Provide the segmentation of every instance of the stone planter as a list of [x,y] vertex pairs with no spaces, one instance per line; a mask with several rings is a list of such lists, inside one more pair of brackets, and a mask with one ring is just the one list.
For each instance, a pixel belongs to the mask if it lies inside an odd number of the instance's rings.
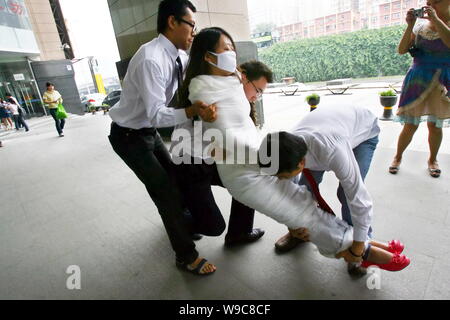
[[379,119],[384,121],[393,120],[393,111],[392,113],[393,108],[397,102],[398,98],[397,96],[380,96],[380,102],[383,107],[384,107],[384,111],[382,117]]
[[287,77],[280,79],[286,84],[284,85],[289,85],[294,83],[295,81],[295,77]]
[[314,111],[319,103],[320,103],[320,97],[316,98],[309,98],[307,101],[307,102],[310,106],[310,111]]

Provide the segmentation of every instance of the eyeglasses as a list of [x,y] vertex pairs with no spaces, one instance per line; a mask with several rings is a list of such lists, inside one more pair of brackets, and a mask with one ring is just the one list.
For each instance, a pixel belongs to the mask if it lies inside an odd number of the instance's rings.
[[256,87],[254,83],[253,82],[249,80],[248,82],[250,82],[254,88],[256,92],[256,96],[259,100],[261,98],[263,94],[263,90],[260,89]]
[[192,27],[192,33],[195,34],[197,33],[197,29],[198,30],[196,25],[195,24],[185,20],[181,18],[177,18],[177,20],[186,24]]

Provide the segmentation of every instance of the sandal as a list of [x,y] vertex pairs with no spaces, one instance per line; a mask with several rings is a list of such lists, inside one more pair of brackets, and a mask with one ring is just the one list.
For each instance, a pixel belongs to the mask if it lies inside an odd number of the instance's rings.
[[211,272],[205,272],[203,273],[201,272],[203,268],[206,265],[207,261],[208,260],[203,258],[197,265],[194,269],[191,269],[191,267],[189,267],[189,264],[178,260],[176,260],[176,265],[179,269],[192,273],[196,275],[204,276],[213,274],[216,270],[215,270]]
[[[428,170],[431,177],[437,178],[440,177],[441,171],[439,168],[431,168],[429,163],[428,168]],[[434,162],[433,165],[437,165],[437,162]]]
[[[394,156],[394,160],[389,168],[389,173],[393,174],[397,174],[400,168],[401,161],[400,163],[400,161],[396,161]],[[395,163],[396,165],[393,164]]]
[[398,167],[400,166],[390,166],[389,169],[389,173],[393,174],[397,174],[400,168]]
[[441,171],[440,169],[434,169],[428,168],[429,173],[431,177],[437,178],[440,177]]

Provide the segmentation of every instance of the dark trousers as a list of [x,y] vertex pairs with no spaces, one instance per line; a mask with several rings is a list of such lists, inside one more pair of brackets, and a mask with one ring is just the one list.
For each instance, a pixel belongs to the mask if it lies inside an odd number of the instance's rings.
[[57,119],[56,115],[57,109],[58,108],[51,108],[53,109],[49,109],[50,113],[53,118],[55,122],[56,129],[58,133],[58,134],[62,134],[63,132],[64,127],[65,123],[65,119]]
[[112,122],[109,140],[114,150],[131,169],[146,187],[148,193],[158,209],[173,249],[178,260],[188,263],[192,263],[198,257],[198,253],[195,249],[195,245],[191,237],[188,226],[184,217],[181,196],[171,176],[173,169],[173,164],[169,153],[155,129],[148,129],[134,130],[121,127]]
[[[216,164],[207,164],[203,162],[200,164],[194,164],[194,159],[191,159],[191,164],[183,164],[175,165],[175,170],[178,184],[184,198],[185,204],[192,215],[194,231],[209,236],[218,236],[224,232],[226,225],[223,216],[215,201],[211,188],[212,185],[224,187],[218,173]],[[239,202],[233,198],[232,202],[227,235],[231,237],[240,235],[251,232],[253,228],[254,214],[255,210]]]
[[13,118],[15,125],[16,130],[19,130],[20,128],[20,126],[23,126],[27,132],[29,129],[26,123],[23,118],[23,116],[19,115],[13,115]]

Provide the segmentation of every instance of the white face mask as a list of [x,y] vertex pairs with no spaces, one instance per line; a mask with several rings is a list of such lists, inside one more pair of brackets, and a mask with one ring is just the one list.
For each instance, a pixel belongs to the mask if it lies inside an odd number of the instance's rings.
[[230,72],[232,73],[236,71],[237,64],[236,55],[235,51],[226,51],[222,53],[218,54],[213,52],[207,51],[211,54],[217,57],[217,64],[208,61],[211,65],[215,66],[220,69],[224,71]]

